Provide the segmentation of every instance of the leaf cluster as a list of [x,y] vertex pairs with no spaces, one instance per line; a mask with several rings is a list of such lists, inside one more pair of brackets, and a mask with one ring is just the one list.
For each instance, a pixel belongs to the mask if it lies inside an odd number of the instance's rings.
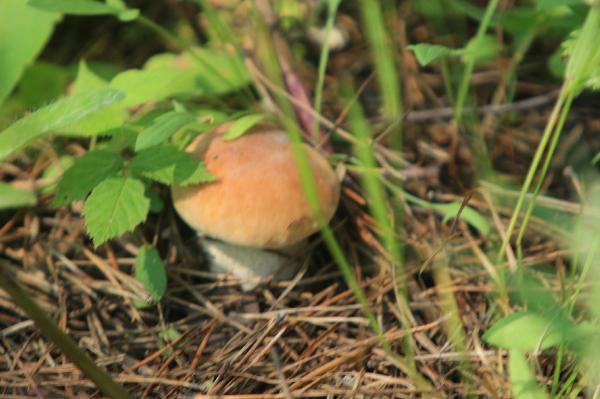
[[[16,114],[37,106],[37,109],[8,126],[0,115],[0,138],[0,161],[20,151],[27,151],[40,139],[50,135],[70,137],[89,142],[88,152],[77,158],[63,154],[59,167],[53,163],[43,175],[59,181],[35,192],[21,189],[5,183],[0,183],[0,209],[33,206],[37,201],[36,194],[54,194],[53,206],[67,206],[76,201],[84,201],[83,213],[86,229],[96,247],[110,239],[132,230],[146,219],[149,213],[161,211],[162,203],[156,185],[186,185],[207,183],[214,179],[201,162],[184,149],[193,138],[228,120],[234,121],[226,139],[236,139],[266,117],[262,114],[235,111],[223,106],[217,97],[244,90],[251,80],[239,55],[208,47],[193,47],[181,42],[163,28],[144,18],[137,9],[128,8],[122,0],[3,0],[0,5],[0,54],[14,54],[0,64],[0,105],[6,101],[3,111],[11,110]],[[116,67],[82,61],[73,68],[38,62],[31,65],[51,35],[55,24],[65,15],[91,16],[96,15],[114,16],[123,22],[144,24],[182,47],[182,53],[165,53],[151,57],[142,68],[119,71]],[[154,248],[142,247],[136,259],[136,278],[142,282],[152,302],[158,301],[165,292],[166,276],[160,256]]]

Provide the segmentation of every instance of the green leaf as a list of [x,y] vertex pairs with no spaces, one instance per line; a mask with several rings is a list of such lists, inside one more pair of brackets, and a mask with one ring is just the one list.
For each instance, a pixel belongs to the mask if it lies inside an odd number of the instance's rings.
[[157,102],[176,95],[194,91],[194,77],[188,72],[179,71],[173,68],[160,68],[162,69],[146,70],[129,69],[123,72],[114,77],[109,86],[125,92],[127,97],[123,105],[128,107],[148,102]]
[[[135,268],[135,277],[144,287],[150,298],[155,303],[159,301],[165,293],[167,285],[167,276],[165,267],[156,249],[145,246],[143,246],[138,253],[136,257]],[[152,304],[144,303],[140,301],[136,301],[136,305],[140,305],[147,306]]]
[[45,181],[51,181],[39,189],[40,193],[43,195],[55,194],[58,185],[59,179],[63,176],[64,172],[70,168],[75,162],[75,157],[69,154],[66,154],[59,157],[58,160],[53,161],[44,171],[41,176],[41,179]]
[[444,223],[449,220],[458,216],[463,220],[478,230],[482,235],[488,235],[491,230],[491,226],[485,218],[478,212],[474,209],[468,206],[463,207],[461,203],[457,202],[450,202],[452,203],[442,204],[431,203],[431,208],[438,212],[442,213],[444,216]]
[[249,114],[251,115],[246,115],[240,118],[234,122],[227,132],[223,137],[224,141],[229,141],[234,140],[240,137],[250,129],[256,124],[266,118],[266,116],[262,114]]
[[123,165],[123,161],[120,155],[114,152],[105,150],[92,150],[75,161],[73,165],[65,172],[57,187],[57,192],[53,202],[54,207],[68,204],[76,200],[82,199],[99,184],[106,179],[116,175]]
[[0,0],[0,56],[1,60],[0,65],[0,104],[2,104],[18,82],[26,66],[33,62],[42,49],[52,33],[56,22],[60,19],[60,15],[47,13],[31,8],[22,0]]
[[69,72],[64,68],[50,63],[42,62],[37,62],[30,66],[24,71],[23,76],[18,86],[18,97],[28,109],[36,108],[49,103],[64,95],[69,81]]
[[139,14],[139,10],[135,9],[130,9],[118,7],[102,2],[90,0],[29,0],[28,5],[46,11],[57,12],[65,14],[86,16],[101,15],[113,15],[117,16],[124,21],[129,21],[135,19]]
[[5,158],[16,150],[20,149],[33,140],[50,131],[58,129],[80,120],[91,113],[117,102],[124,98],[123,93],[113,89],[103,89],[91,92],[64,98],[44,107],[21,119],[0,133],[0,160]]
[[86,62],[83,59],[79,64],[78,68],[77,77],[73,84],[72,90],[72,94],[79,94],[98,89],[107,87],[109,83],[94,73],[88,66]]
[[584,4],[583,0],[538,0],[535,8],[539,11],[544,11],[553,9],[557,7],[572,6],[576,6]]
[[[162,349],[166,347],[169,344],[173,342],[177,339],[182,335],[178,330],[171,326],[170,326],[165,330],[161,330],[158,334],[157,346]],[[167,347],[162,353],[162,357],[166,359],[172,354],[173,350]],[[175,346],[175,348],[181,347],[181,343]]]
[[87,229],[96,247],[108,240],[134,228],[145,219],[149,211],[150,201],[144,194],[144,184],[135,178],[125,177],[112,177],[104,181],[95,187],[85,204],[83,211]]
[[160,196],[157,192],[147,187],[146,191],[146,195],[150,200],[150,212],[153,213],[160,213],[164,208],[164,204],[161,197]]
[[579,327],[566,320],[559,314],[550,314],[544,315],[528,311],[523,311],[512,314],[496,322],[482,337],[486,342],[495,346],[507,349],[514,349],[526,352],[546,349],[564,343],[575,342],[589,333],[587,327]]
[[[60,135],[79,135],[88,136],[95,135],[114,129],[123,125],[128,115],[125,107],[120,103],[116,103],[94,113],[60,130]],[[77,95],[96,90],[103,89],[108,87],[108,82],[103,79],[90,70],[85,61],[81,61],[79,65],[77,76],[73,86],[72,94]]]
[[178,330],[171,326],[170,325],[166,331],[161,331],[158,335],[161,340],[163,340],[168,343],[173,342],[177,339],[182,335]]
[[250,80],[249,74],[245,70],[243,63],[239,58],[213,49],[194,49],[195,58],[186,53],[180,55],[170,54],[162,54],[152,57],[141,70],[128,70],[114,77],[110,86],[121,90],[127,94],[125,106],[131,106],[143,103],[160,101],[170,97],[182,95],[202,96],[209,95],[218,95],[230,92],[249,84]]
[[169,184],[186,185],[207,182],[214,180],[214,176],[206,170],[202,163],[195,158],[192,154],[179,150],[176,146],[164,144],[156,146],[140,151],[130,163],[130,169],[133,172],[165,184]]
[[509,288],[511,303],[521,306],[527,310],[541,314],[547,314],[551,316],[560,315],[561,306],[549,288],[543,285],[542,280],[529,268],[518,268],[516,272],[507,274],[506,279],[506,284]]
[[513,399],[543,399],[547,397],[546,393],[543,388],[537,385],[535,375],[532,371],[523,353],[516,349],[510,351],[509,370],[510,381],[512,386]]
[[452,218],[458,217],[468,223],[486,236],[491,230],[491,226],[483,216],[474,209],[468,206],[463,207],[461,203],[457,202],[444,203],[444,204],[430,202],[422,199],[402,190],[398,190],[405,197],[407,201],[425,208],[432,209],[444,215],[444,222]]
[[479,37],[473,37],[467,44],[460,54],[463,62],[467,63],[473,60],[476,62],[481,62],[490,60],[496,58],[498,51],[498,46],[497,37],[490,35],[484,35]]
[[408,46],[409,50],[413,51],[420,65],[425,66],[438,59],[454,54],[456,50],[442,45],[420,43],[421,44],[412,45]]
[[238,89],[250,83],[250,76],[246,69],[243,60],[236,54],[231,54],[224,51],[212,48],[200,47],[194,47],[190,51],[179,54],[172,54],[168,53],[155,55],[146,63],[145,68],[148,69],[167,66],[171,68],[175,67],[180,70],[184,70],[188,68],[196,72],[195,84],[200,88],[208,93],[221,94]]
[[18,189],[6,183],[0,182],[0,210],[5,209],[24,207],[31,206],[35,205],[37,201],[35,194],[33,192],[26,190]]
[[575,42],[567,41],[572,43],[572,48],[565,50],[569,55],[565,73],[565,82],[569,83],[568,88],[577,92],[581,90],[586,86],[596,89],[600,89],[600,48],[598,45],[598,37],[600,37],[600,10],[595,7],[591,7],[581,30],[577,32]]
[[548,69],[553,76],[554,77],[561,80],[564,79],[566,68],[566,61],[562,55],[562,49],[559,47],[547,60],[547,65]]
[[184,112],[171,111],[156,118],[153,122],[151,126],[141,132],[136,142],[135,150],[138,151],[148,148],[161,143],[170,137],[177,131],[195,120],[195,117],[191,114]]

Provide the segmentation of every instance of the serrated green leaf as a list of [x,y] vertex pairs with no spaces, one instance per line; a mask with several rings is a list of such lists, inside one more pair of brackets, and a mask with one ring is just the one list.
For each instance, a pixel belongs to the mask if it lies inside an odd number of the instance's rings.
[[562,57],[562,48],[557,48],[555,52],[547,59],[547,67],[550,72],[555,78],[560,79],[564,79],[566,68],[566,60]]
[[19,80],[26,66],[33,62],[51,35],[55,24],[60,18],[60,14],[52,14],[31,8],[22,0],[1,0],[0,5],[0,56],[2,60],[0,64],[0,105],[7,98]]
[[53,202],[53,206],[60,206],[68,204],[76,200],[82,199],[99,184],[106,179],[116,175],[123,165],[123,161],[120,155],[114,152],[105,150],[92,150],[75,161],[73,165],[66,171],[57,186],[57,192]]
[[98,147],[104,149],[115,152],[120,152],[126,149],[133,151],[134,146],[138,136],[139,132],[127,125],[111,130],[111,138],[98,144]]
[[9,184],[0,182],[0,210],[5,209],[25,207],[35,205],[37,201],[36,196],[33,192],[27,190],[19,189],[14,187]]
[[186,185],[207,182],[214,180],[214,176],[205,169],[204,165],[191,154],[178,149],[173,145],[164,144],[148,148],[139,152],[130,163],[130,168],[132,172],[160,182],[166,184]]
[[408,46],[409,50],[413,51],[418,61],[421,66],[426,66],[432,62],[444,57],[451,55],[453,55],[456,50],[442,45],[429,44],[423,43]]
[[66,97],[40,109],[16,122],[0,133],[0,160],[5,158],[12,153],[23,147],[31,141],[50,131],[61,128],[75,122],[96,111],[124,99],[123,93],[113,89],[102,89],[92,92]]
[[177,131],[195,120],[195,117],[191,114],[184,112],[171,111],[156,118],[150,127],[141,132],[138,137],[135,148],[136,152],[162,143]]
[[250,114],[242,117],[235,121],[229,129],[227,133],[223,136],[223,140],[228,141],[234,140],[240,137],[255,125],[267,117],[263,114]]
[[[167,276],[165,267],[156,249],[145,246],[143,246],[138,253],[136,257],[135,268],[135,277],[144,287],[146,291],[154,303],[158,302],[165,293],[167,285]],[[147,306],[152,304],[147,304],[137,300],[135,304]]]
[[535,375],[532,371],[526,359],[524,354],[517,350],[510,350],[509,373],[513,396],[514,399],[543,399],[547,397],[546,393],[543,388],[537,385]]
[[29,0],[28,5],[46,11],[57,12],[65,14],[86,16],[101,15],[113,15],[118,16],[121,20],[128,21],[136,18],[139,14],[139,10],[116,7],[107,3],[91,0]]
[[583,328],[579,328],[563,318],[558,314],[552,314],[544,315],[528,311],[524,311],[512,314],[496,322],[483,336],[484,341],[498,347],[508,349],[514,349],[526,352],[546,349],[559,344],[576,340],[589,333]]
[[[94,113],[61,129],[60,134],[65,135],[90,136],[100,134],[119,127],[123,125],[128,115],[126,110],[122,103],[116,103]],[[77,77],[73,85],[72,95],[77,95],[96,90],[108,87],[108,82],[97,75],[89,68],[85,61],[81,61],[78,68]]]
[[150,205],[150,200],[144,196],[144,183],[134,178],[128,177],[111,177],[96,186],[86,201],[83,211],[87,230],[96,247],[108,240],[134,228],[146,218]]
[[572,47],[567,49],[569,56],[565,73],[565,81],[570,84],[568,88],[577,92],[587,86],[593,89],[600,89],[600,48],[598,45],[598,37],[600,37],[600,10],[595,7],[591,7],[582,28],[577,32],[575,41],[568,40]]

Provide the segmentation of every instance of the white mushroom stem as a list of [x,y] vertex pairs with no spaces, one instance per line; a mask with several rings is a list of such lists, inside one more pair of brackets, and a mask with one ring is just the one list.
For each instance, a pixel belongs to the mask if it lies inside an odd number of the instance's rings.
[[306,246],[305,242],[277,251],[236,245],[204,237],[202,241],[202,246],[208,258],[210,271],[214,273],[227,273],[239,278],[243,291],[253,290],[264,278],[271,277],[277,280],[290,279],[299,268],[300,262],[296,255]]

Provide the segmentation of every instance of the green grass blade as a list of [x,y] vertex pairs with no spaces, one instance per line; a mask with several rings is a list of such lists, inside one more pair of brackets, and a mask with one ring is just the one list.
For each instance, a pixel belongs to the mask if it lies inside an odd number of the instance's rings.
[[545,159],[535,188],[521,224],[516,243],[519,258],[522,258],[522,244],[528,223],[533,213],[536,204],[536,200],[541,190],[542,186],[560,137],[561,133],[572,103],[573,102],[575,93],[572,91],[567,94],[567,98],[565,104],[562,108],[561,113],[553,134],[549,149],[546,153]]
[[[406,297],[406,286],[403,281],[404,276],[402,248],[389,218],[389,209],[383,184],[379,181],[380,173],[373,152],[370,131],[361,107],[355,102],[349,107],[348,118],[349,124],[357,140],[354,149],[356,156],[364,169],[362,173],[362,184],[368,204],[370,212],[381,230],[381,237],[392,258],[391,260],[397,269],[399,278],[397,284],[402,297]],[[341,95],[348,104],[354,97],[347,85]],[[402,312],[411,312],[408,308],[403,306]]]
[[366,37],[374,57],[375,67],[383,103],[383,116],[395,125],[391,132],[392,147],[399,150],[402,146],[402,134],[401,121],[403,113],[400,85],[400,79],[397,73],[397,68],[389,38],[385,29],[386,24],[383,15],[382,9],[379,2],[370,0],[360,0],[361,15]]
[[329,251],[338,265],[343,277],[361,305],[361,309],[367,318],[381,345],[385,352],[391,357],[403,368],[420,388],[427,391],[431,388],[415,369],[412,359],[401,358],[394,352],[372,310],[364,293],[361,288],[341,247],[337,241],[333,232],[321,213],[320,202],[316,185],[304,148],[301,135],[297,127],[291,120],[287,119],[284,123],[291,139],[294,156],[298,165],[303,187],[311,211],[318,221],[322,237]]
[[[468,92],[470,80],[475,66],[476,58],[470,56],[464,66],[463,73],[459,87],[457,97],[455,104],[454,113],[455,120],[460,124],[462,122],[463,112]],[[471,40],[479,40],[484,36],[491,23],[495,11],[498,6],[499,0],[491,0],[488,4],[476,34]]]
[[[317,82],[315,87],[314,102],[314,108],[315,112],[319,113],[321,112],[323,88],[324,84],[326,69],[328,61],[330,44],[329,39],[332,30],[334,26],[337,10],[341,0],[327,0],[327,17],[324,36],[319,61]],[[314,117],[313,138],[313,144],[318,145],[320,144],[319,120]]]
[[555,125],[559,117],[561,109],[565,100],[565,92],[564,87],[554,107],[549,120],[543,133],[542,138],[538,146],[522,187],[516,204],[499,251],[496,262],[501,263],[513,233],[522,208],[536,173],[539,164],[541,160],[547,145],[550,139]]
[[[354,94],[348,84],[343,86],[342,98],[347,103],[351,102],[348,114],[349,124],[357,140],[354,144],[354,151],[365,170],[362,176],[362,185],[371,215],[373,216],[381,232],[381,239],[391,256],[392,272],[394,277],[396,300],[400,313],[402,322],[405,328],[412,327],[411,311],[408,302],[407,284],[405,280],[406,276],[403,261],[403,249],[396,231],[395,226],[391,223],[389,215],[390,212],[384,187],[379,180],[379,173],[373,151],[369,128],[361,107],[354,99]],[[421,388],[429,386],[417,371],[414,361],[414,347],[412,336],[408,335],[404,340],[405,357],[404,362],[408,368],[407,372]],[[402,214],[396,210],[396,218],[400,227],[402,223]]]

